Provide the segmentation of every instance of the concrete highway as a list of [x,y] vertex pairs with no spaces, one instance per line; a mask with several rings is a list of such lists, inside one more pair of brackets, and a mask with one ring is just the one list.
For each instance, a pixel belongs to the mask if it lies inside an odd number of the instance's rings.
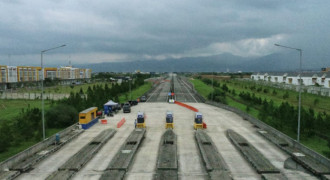
[[[202,161],[195,139],[195,131],[193,127],[194,117],[195,112],[175,104],[171,104],[167,103],[167,95],[170,89],[170,82],[172,75],[167,80],[161,83],[151,92],[147,98],[147,102],[133,106],[131,113],[125,113],[120,112],[111,117],[106,117],[108,124],[104,124],[98,123],[86,131],[52,155],[41,162],[30,171],[19,176],[18,179],[45,179],[81,148],[94,138],[101,131],[108,128],[112,128],[117,130],[116,134],[102,148],[80,171],[73,176],[74,180],[89,179],[99,179],[106,168],[121,146],[129,135],[134,129],[134,122],[138,111],[142,111],[146,113],[146,135],[128,171],[126,172],[125,179],[131,180],[146,179],[153,179],[156,172],[156,166],[158,150],[162,134],[165,132],[165,115],[166,111],[172,111],[174,115],[174,132],[177,136],[178,152],[177,150],[179,168],[178,173],[179,179],[185,180],[198,179],[208,179],[208,174]],[[284,168],[284,163],[290,156],[257,133],[257,128],[248,121],[243,120],[241,117],[229,111],[202,103],[197,102],[197,98],[190,92],[189,87],[173,75],[174,85],[174,89],[177,101],[183,102],[198,109],[204,116],[207,127],[204,131],[210,136],[219,152],[223,157],[230,170],[233,179],[249,180],[262,178],[247,161],[243,157],[226,136],[226,130],[231,129],[239,133],[245,138],[271,162],[283,175],[289,179],[318,179],[308,173]],[[122,118],[126,118],[126,123],[120,128],[116,128],[116,125]]]

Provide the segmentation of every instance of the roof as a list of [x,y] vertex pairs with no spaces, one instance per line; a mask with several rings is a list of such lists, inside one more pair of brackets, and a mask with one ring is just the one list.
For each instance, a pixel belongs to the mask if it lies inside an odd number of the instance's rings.
[[111,100],[109,101],[103,105],[108,105],[109,106],[113,105],[117,105],[119,104],[115,102]]
[[195,117],[200,116],[198,115],[202,116],[202,113],[198,112],[196,112]]
[[167,111],[166,113],[166,117],[168,115],[173,115],[173,112],[169,111]]
[[[266,76],[278,76],[295,77],[299,77],[300,72],[287,72],[289,73],[283,72],[274,72],[266,73],[268,72],[264,72],[260,73],[254,73],[251,75]],[[330,72],[303,72],[301,76],[302,77],[311,77],[315,78],[320,77],[330,78]]]
[[95,109],[97,109],[97,107],[91,107],[89,108],[84,110],[79,113],[87,113]]

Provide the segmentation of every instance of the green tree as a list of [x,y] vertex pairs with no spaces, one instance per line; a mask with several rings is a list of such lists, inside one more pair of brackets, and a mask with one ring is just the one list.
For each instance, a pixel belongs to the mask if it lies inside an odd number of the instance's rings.
[[64,128],[69,126],[77,122],[78,122],[78,111],[72,106],[71,106],[64,104],[58,104],[47,111],[45,116],[47,120],[47,126],[51,128]]
[[10,147],[12,140],[13,142],[13,137],[12,128],[6,120],[1,119],[0,122],[0,152],[4,152]]

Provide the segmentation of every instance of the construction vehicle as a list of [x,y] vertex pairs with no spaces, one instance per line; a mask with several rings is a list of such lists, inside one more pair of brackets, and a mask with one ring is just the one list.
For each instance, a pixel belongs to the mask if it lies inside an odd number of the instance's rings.
[[203,129],[203,117],[202,113],[198,112],[195,113],[194,122],[194,129],[197,129],[195,130],[199,129]]
[[144,112],[138,112],[136,122],[136,128],[146,128],[145,121],[145,116]]
[[165,127],[166,129],[170,128],[173,129],[174,128],[173,117],[173,113],[171,111],[167,111],[166,114],[166,120]]

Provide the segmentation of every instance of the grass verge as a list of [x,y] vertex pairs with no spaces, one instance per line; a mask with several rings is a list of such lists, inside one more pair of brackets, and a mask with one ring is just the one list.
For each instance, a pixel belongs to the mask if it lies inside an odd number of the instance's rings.
[[[12,119],[16,117],[22,110],[23,109],[27,109],[28,107],[33,108],[41,108],[41,100],[8,100],[0,99],[0,119]],[[45,109],[48,109],[50,105],[50,101],[46,100],[45,101]]]

